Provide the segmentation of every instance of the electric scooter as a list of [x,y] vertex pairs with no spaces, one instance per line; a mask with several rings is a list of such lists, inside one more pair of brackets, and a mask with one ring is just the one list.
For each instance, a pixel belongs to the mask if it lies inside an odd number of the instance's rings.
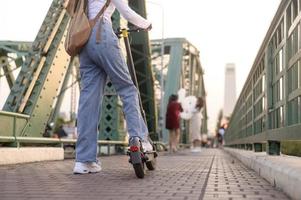
[[[152,144],[153,149],[154,150],[145,152],[143,149],[140,138],[136,137],[132,137],[129,141],[129,148],[127,153],[129,157],[129,161],[133,166],[135,173],[138,178],[144,178],[145,172],[145,166],[146,166],[148,170],[155,170],[156,166],[156,158],[158,155],[156,151],[155,146],[150,138],[148,138],[151,144]],[[143,108],[140,94],[139,90],[138,83],[135,71],[134,64],[131,51],[129,39],[129,33],[132,32],[136,32],[143,31],[140,29],[119,29],[114,33],[116,34],[118,38],[123,38],[125,44],[127,56],[128,64],[129,71],[134,84],[138,90],[138,94],[139,104],[142,116],[146,124],[146,118],[145,113]]]

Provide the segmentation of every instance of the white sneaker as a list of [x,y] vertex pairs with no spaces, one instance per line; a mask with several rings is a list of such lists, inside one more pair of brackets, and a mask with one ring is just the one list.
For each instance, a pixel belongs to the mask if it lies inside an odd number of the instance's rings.
[[76,162],[74,167],[73,172],[75,174],[83,174],[92,173],[96,173],[100,172],[102,168],[101,169],[100,163],[92,162],[84,163],[80,162]]
[[142,143],[142,147],[144,152],[149,152],[153,151],[153,147],[149,141],[147,140],[142,140],[141,143]]
[[200,147],[193,147],[195,148],[191,148],[191,152],[194,153],[201,152],[202,151]]

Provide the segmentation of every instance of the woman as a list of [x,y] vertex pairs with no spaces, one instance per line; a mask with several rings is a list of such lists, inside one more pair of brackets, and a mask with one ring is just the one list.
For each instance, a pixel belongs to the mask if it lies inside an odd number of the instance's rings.
[[197,102],[193,111],[192,116],[189,122],[189,127],[190,139],[192,144],[192,148],[191,151],[194,152],[199,152],[201,149],[201,128],[202,118],[202,114],[201,110],[204,104],[203,100],[201,97],[197,97]]
[[[79,134],[76,146],[76,161],[73,171],[75,174],[94,173],[99,172],[101,168],[100,164],[97,160],[97,150],[98,128],[99,118],[101,111],[102,98],[107,77],[109,77],[122,101],[130,140],[134,137],[139,137],[144,151],[152,151],[152,146],[148,140],[148,132],[147,127],[141,115],[139,105],[137,89],[133,83],[119,45],[119,41],[112,28],[111,16],[116,7],[123,17],[133,24],[140,28],[147,30],[151,30],[151,23],[137,14],[122,0],[112,0],[102,16],[96,24],[87,43],[81,51],[79,56],[80,62],[81,90],[79,102],[78,119],[78,132]],[[107,0],[88,0],[88,9],[89,19],[94,19],[97,14],[105,4]],[[101,41],[97,42],[100,37]],[[99,31],[100,28],[100,35],[98,35]]]
[[182,110],[181,106],[179,102],[177,102],[178,98],[178,95],[174,95],[174,94],[169,97],[169,102],[167,107],[166,118],[166,129],[170,130],[169,131],[169,140],[170,152],[172,153],[177,151],[177,147],[179,142],[180,136],[180,113]]

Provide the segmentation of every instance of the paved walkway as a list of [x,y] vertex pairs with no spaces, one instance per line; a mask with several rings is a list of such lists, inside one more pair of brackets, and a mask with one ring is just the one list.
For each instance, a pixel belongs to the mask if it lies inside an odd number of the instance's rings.
[[0,200],[37,199],[53,199],[57,200],[72,199],[127,200],[125,199],[138,200],[138,199],[145,200],[218,200],[252,199],[261,200],[284,200],[289,198],[282,193],[274,188],[267,182],[261,178],[253,171],[249,170],[238,161],[231,157],[223,151],[215,149],[205,149],[200,153],[181,152],[173,155],[163,154],[158,157],[158,163],[157,170],[153,171],[148,171],[144,179],[137,179],[128,161],[127,156],[120,156],[102,157],[103,172],[97,174],[77,175],[72,175],[73,160],[5,166],[0,167]]

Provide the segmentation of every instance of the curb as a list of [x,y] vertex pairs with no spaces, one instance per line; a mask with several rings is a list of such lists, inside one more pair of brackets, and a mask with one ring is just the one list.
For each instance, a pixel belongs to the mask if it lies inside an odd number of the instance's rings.
[[63,160],[64,158],[64,152],[63,148],[45,147],[23,147],[21,148],[0,148],[0,166],[3,165],[13,164],[26,163],[33,162],[46,161]]
[[274,186],[280,189],[286,193],[289,197],[295,200],[301,200],[301,192],[300,188],[301,184],[301,158],[297,157],[283,155],[279,156],[268,156],[265,152],[257,153],[250,151],[233,149],[231,148],[224,148],[224,150],[242,162],[243,164],[257,172],[260,176],[264,178]]

